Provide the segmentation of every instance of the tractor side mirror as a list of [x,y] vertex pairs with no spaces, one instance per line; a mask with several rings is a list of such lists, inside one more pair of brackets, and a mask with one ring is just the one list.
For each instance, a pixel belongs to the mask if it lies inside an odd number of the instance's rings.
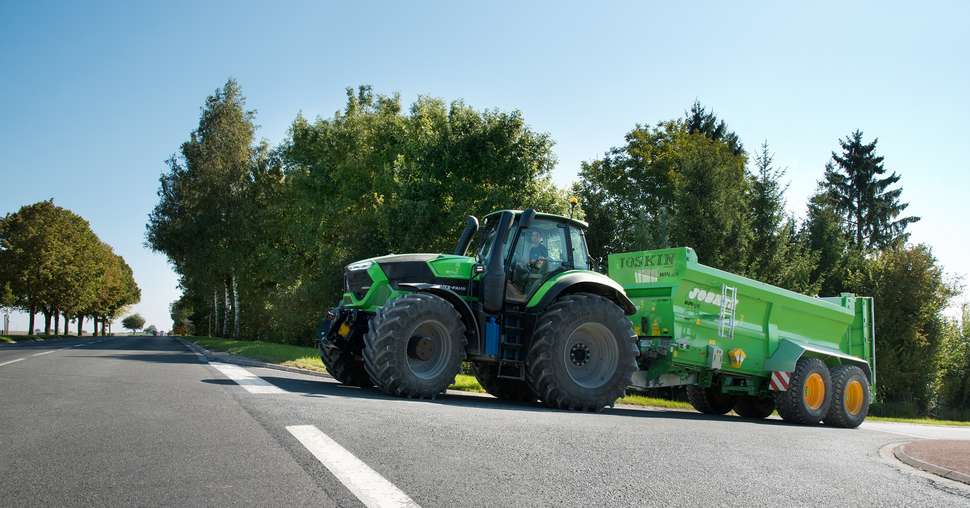
[[519,229],[525,229],[530,227],[535,217],[536,213],[534,209],[530,208],[522,213],[519,219]]

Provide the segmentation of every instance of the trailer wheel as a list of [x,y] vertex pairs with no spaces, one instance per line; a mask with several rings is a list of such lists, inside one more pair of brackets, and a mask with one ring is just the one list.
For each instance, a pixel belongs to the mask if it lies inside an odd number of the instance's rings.
[[498,378],[498,368],[496,364],[482,363],[473,363],[472,369],[476,378],[484,389],[488,393],[501,400],[520,402],[535,402],[537,397],[527,382],[523,380],[519,380],[502,378]]
[[595,294],[575,293],[563,296],[548,308],[537,321],[532,344],[527,357],[527,379],[535,394],[549,407],[574,410],[599,411],[608,405],[612,406],[624,393],[636,368],[637,351],[632,326],[621,308],[611,300]]
[[838,365],[831,370],[832,384],[832,402],[827,414],[823,420],[826,425],[843,428],[856,428],[862,423],[867,415],[870,401],[869,382],[864,372],[859,367],[852,365]]
[[832,383],[829,369],[823,361],[817,358],[803,357],[797,362],[795,370],[791,376],[788,390],[775,392],[775,400],[778,411],[784,420],[794,423],[812,425],[819,423],[827,414],[832,401]]
[[464,356],[466,340],[465,327],[456,309],[447,301],[437,296],[424,293],[411,293],[388,302],[371,320],[369,329],[364,338],[364,360],[366,370],[374,384],[384,392],[391,395],[412,398],[433,398],[444,391],[454,380]]
[[705,387],[694,385],[687,385],[686,390],[688,401],[697,411],[705,414],[716,415],[724,415],[734,408],[736,400],[735,396],[722,393],[719,386]]
[[739,396],[733,410],[741,417],[755,419],[764,419],[771,415],[775,409],[775,402],[773,398],[769,397],[745,396]]

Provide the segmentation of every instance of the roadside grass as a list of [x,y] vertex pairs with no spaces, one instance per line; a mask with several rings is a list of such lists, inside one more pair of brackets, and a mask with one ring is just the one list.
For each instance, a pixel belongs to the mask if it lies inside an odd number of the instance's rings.
[[891,417],[867,416],[866,421],[873,421],[899,423],[920,424],[925,425],[948,426],[955,426],[970,427],[970,421],[941,420],[930,418],[907,418]]
[[[268,342],[226,339],[207,337],[186,337],[209,350],[225,352],[275,364],[300,368],[320,372],[326,372],[316,348]],[[683,410],[692,410],[690,403],[632,394],[618,399],[616,403],[636,406]],[[970,421],[941,420],[930,418],[912,418],[882,417],[869,415],[866,420],[873,421],[946,426],[959,426],[970,427]],[[466,374],[458,374],[449,389],[479,393],[485,392],[474,376]],[[0,342],[17,342],[12,337],[0,336]]]
[[0,336],[0,343],[16,343],[16,339],[15,341],[12,337],[6,336]]
[[260,341],[254,341],[227,339],[208,337],[188,337],[186,338],[209,350],[224,352],[270,363],[300,368],[320,372],[326,372],[316,348]]

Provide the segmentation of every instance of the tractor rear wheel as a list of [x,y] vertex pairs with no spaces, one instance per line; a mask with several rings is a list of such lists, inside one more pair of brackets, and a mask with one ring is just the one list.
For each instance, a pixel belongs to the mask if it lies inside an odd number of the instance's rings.
[[843,428],[856,428],[863,422],[868,412],[870,397],[869,383],[867,377],[860,367],[852,365],[839,365],[831,369],[832,385],[832,403],[823,421],[827,425]]
[[369,328],[364,338],[364,359],[366,370],[374,384],[387,394],[411,398],[433,398],[443,392],[453,382],[465,353],[466,329],[457,310],[447,301],[437,296],[423,293],[411,293],[388,302],[371,320]]
[[775,409],[775,403],[773,398],[767,397],[761,397],[746,395],[738,397],[733,409],[740,417],[755,419],[764,419],[771,415]]
[[715,415],[723,415],[731,411],[735,407],[736,397],[732,395],[722,393],[718,384],[710,387],[705,387],[694,385],[687,385],[686,391],[688,402],[698,411],[704,414]]
[[484,388],[486,392],[501,400],[521,402],[534,402],[538,399],[532,389],[526,381],[520,380],[501,378],[498,377],[498,368],[496,364],[482,363],[473,363],[472,368],[474,374],[480,385]]
[[624,393],[636,368],[637,351],[632,326],[621,308],[611,300],[595,294],[577,293],[561,297],[547,309],[537,321],[532,343],[527,358],[527,380],[533,391],[546,406],[564,409],[599,411],[608,405],[612,406]]
[[828,413],[832,400],[832,385],[830,371],[824,362],[818,358],[802,357],[797,363],[795,368],[790,377],[789,387],[787,391],[777,391],[774,395],[778,412],[784,420],[794,423],[810,425],[818,424]]

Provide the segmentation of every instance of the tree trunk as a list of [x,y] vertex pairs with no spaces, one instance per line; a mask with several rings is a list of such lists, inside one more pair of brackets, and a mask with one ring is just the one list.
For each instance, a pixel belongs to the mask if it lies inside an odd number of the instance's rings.
[[65,336],[69,336],[69,324],[70,320],[68,315],[65,313],[63,317],[64,317],[64,334]]
[[91,316],[92,319],[93,331],[91,335],[93,336],[97,336],[98,334],[98,316],[94,315]]
[[29,327],[27,333],[29,336],[34,334],[35,321],[36,305],[31,303],[29,311]]
[[50,334],[51,318],[51,314],[50,310],[45,308],[43,311],[45,324],[44,331],[45,336]]
[[218,306],[217,289],[213,289],[213,309],[211,319],[210,332],[210,336],[219,336],[219,317]]
[[53,312],[53,327],[54,335],[58,334],[60,330],[60,312],[58,308],[54,307]]
[[240,335],[240,320],[239,297],[237,280],[233,272],[231,280],[232,282],[233,304],[234,323],[233,332],[233,337],[238,339]]
[[223,337],[229,338],[230,332],[230,319],[231,319],[229,310],[231,303],[229,293],[229,288],[228,281],[224,279],[223,290],[224,288],[224,308],[223,333]]
[[78,315],[77,320],[77,334],[79,337],[83,336],[83,326],[84,316],[82,315]]

